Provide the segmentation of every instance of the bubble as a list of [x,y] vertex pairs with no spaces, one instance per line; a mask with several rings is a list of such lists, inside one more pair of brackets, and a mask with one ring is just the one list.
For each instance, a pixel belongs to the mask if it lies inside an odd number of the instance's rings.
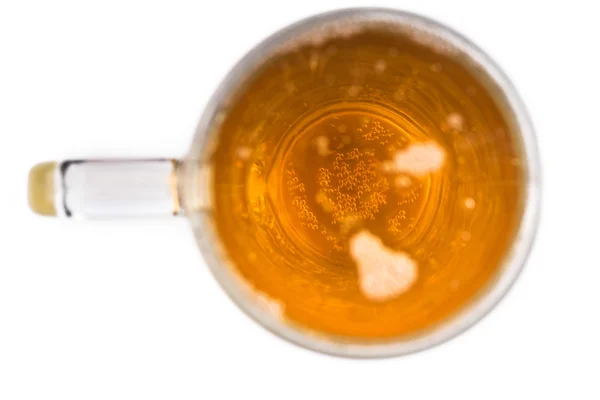
[[439,63],[435,63],[431,65],[430,68],[432,72],[438,73],[442,71],[442,65]]
[[361,91],[361,87],[356,85],[353,85],[348,88],[347,92],[350,97],[354,97],[358,96],[359,92]]
[[379,74],[383,73],[386,69],[387,68],[387,64],[385,60],[381,59],[375,63],[374,68],[375,72]]
[[220,111],[215,115],[214,119],[214,123],[217,125],[218,125],[222,124],[225,120],[227,116],[227,113],[224,111]]
[[475,200],[471,197],[469,197],[464,200],[464,205],[467,209],[471,210],[475,208],[476,204]]
[[447,115],[446,120],[447,125],[452,129],[456,131],[462,131],[464,126],[464,119],[460,114],[456,113],[451,113]]
[[249,159],[251,157],[252,151],[249,147],[245,146],[241,146],[237,148],[236,154],[238,158],[245,161]]
[[396,177],[395,182],[396,186],[400,188],[407,188],[411,186],[412,185],[412,181],[410,177],[406,175],[401,175]]
[[317,151],[320,156],[326,156],[332,152],[329,149],[329,139],[325,136],[318,136],[315,140]]

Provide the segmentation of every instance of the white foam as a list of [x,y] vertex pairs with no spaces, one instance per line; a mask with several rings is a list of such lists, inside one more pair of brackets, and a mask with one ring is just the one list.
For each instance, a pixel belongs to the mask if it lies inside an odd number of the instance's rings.
[[397,172],[407,173],[416,176],[423,176],[429,173],[435,172],[443,166],[445,159],[445,152],[440,146],[433,142],[426,143],[417,143],[409,145],[406,149],[401,150],[397,152],[394,157],[394,167]]
[[363,295],[373,301],[385,301],[390,300],[408,291],[417,280],[418,270],[416,262],[404,252],[392,250],[384,246],[380,238],[365,230],[364,230],[352,236],[349,242],[350,255],[356,263],[359,277],[359,286]]
[[259,291],[255,291],[255,299],[258,306],[264,311],[273,317],[277,319],[284,319],[285,306],[282,302],[274,299],[264,293]]

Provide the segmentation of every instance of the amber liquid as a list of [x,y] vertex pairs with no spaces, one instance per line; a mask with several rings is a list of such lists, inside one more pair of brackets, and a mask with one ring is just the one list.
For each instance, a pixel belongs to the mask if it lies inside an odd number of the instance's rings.
[[[358,339],[388,338],[416,334],[436,326],[477,298],[496,278],[516,233],[522,211],[523,172],[519,136],[488,84],[452,53],[419,43],[405,34],[372,28],[344,37],[285,48],[254,73],[231,99],[219,123],[216,145],[211,161],[214,174],[212,216],[223,247],[232,265],[260,298],[266,309],[291,324],[319,333]],[[412,275],[391,276],[389,271],[377,271],[384,264],[394,269],[396,260],[409,260]],[[362,248],[360,254],[351,245],[360,234],[381,245]],[[391,254],[388,258],[369,257],[369,251]],[[406,279],[398,286],[388,285],[389,280]],[[415,154],[415,148],[434,150]]]

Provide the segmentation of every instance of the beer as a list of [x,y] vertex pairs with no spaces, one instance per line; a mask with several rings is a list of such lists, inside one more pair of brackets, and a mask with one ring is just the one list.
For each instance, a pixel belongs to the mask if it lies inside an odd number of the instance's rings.
[[523,209],[524,164],[519,133],[495,87],[476,68],[449,47],[407,31],[396,30],[383,24],[335,31],[289,41],[246,77],[243,84],[228,100],[226,108],[215,119],[216,138],[210,159],[212,178],[211,215],[226,256],[265,310],[286,322],[315,333],[355,339],[387,339],[414,335],[432,328],[451,317],[484,292],[497,276],[513,241]]

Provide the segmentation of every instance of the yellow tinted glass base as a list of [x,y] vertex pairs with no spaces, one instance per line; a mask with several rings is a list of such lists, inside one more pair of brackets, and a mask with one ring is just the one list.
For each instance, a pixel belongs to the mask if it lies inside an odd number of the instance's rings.
[[32,211],[40,215],[51,216],[56,216],[55,197],[55,171],[57,167],[57,162],[47,162],[38,164],[31,169],[29,175],[28,191],[29,205]]

